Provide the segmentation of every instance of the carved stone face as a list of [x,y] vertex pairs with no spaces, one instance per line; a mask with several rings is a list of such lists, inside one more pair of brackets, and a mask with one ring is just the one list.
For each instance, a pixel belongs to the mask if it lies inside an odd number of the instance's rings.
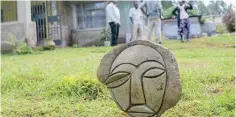
[[114,61],[111,68],[109,78],[104,82],[111,90],[113,97],[117,102],[121,109],[129,114],[135,116],[138,112],[140,115],[140,110],[142,110],[144,115],[152,115],[156,113],[160,107],[162,100],[166,83],[166,72],[164,63],[163,59],[159,53],[153,49],[147,46],[140,45],[136,45],[128,48],[121,52]]
[[[114,59],[109,62],[109,55],[104,58],[108,60],[105,61],[111,64],[99,66],[101,70],[104,66],[104,68],[109,67],[107,75],[103,75],[107,77],[102,79],[99,74],[98,78],[106,85],[107,85],[110,90],[112,96],[114,100],[117,104],[121,110],[127,113],[131,116],[140,117],[145,117],[149,116],[158,115],[159,110],[163,111],[167,109],[161,109],[163,102],[165,94],[167,83],[167,70],[166,65],[164,59],[160,53],[156,50],[150,46],[137,44],[137,45],[128,46],[128,47],[119,52],[119,54],[115,54],[118,56],[113,57]],[[103,72],[98,71],[101,73]],[[134,43],[136,42],[131,42]]]

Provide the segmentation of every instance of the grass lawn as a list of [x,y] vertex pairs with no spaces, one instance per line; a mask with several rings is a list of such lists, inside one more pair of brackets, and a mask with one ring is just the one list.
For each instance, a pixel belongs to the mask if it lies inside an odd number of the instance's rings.
[[[70,48],[58,49],[51,51],[36,52],[35,54],[18,56],[9,54],[2,55],[1,82],[1,103],[2,109],[1,114],[3,117],[40,116],[53,116],[57,117],[61,116],[72,117],[121,117],[127,115],[121,112],[111,99],[106,87],[97,81],[96,76],[96,71],[101,59],[112,47],[89,47],[87,48]],[[181,43],[175,40],[168,40],[164,41],[164,45],[172,51],[175,55],[179,64],[182,83],[182,97],[178,104],[164,113],[162,117],[189,117],[193,116],[198,117],[234,117],[235,109],[235,99],[234,95],[235,81],[234,67],[235,53],[234,36],[217,36],[207,38],[195,39],[187,43]]]

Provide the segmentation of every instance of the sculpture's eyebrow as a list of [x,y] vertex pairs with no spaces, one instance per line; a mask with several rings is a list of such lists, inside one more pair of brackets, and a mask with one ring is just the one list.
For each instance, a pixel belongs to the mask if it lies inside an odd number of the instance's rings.
[[154,60],[147,60],[140,63],[141,64],[136,65],[132,63],[122,63],[114,67],[110,73],[111,73],[117,68],[120,66],[126,65],[130,65],[136,67],[141,65],[144,64],[151,62],[155,62],[160,64],[161,65],[165,68],[165,67],[161,62]]
[[142,65],[143,64],[149,63],[150,62],[154,62],[158,63],[164,67],[165,69],[165,65],[164,65],[160,62],[156,60],[148,60],[144,61],[137,65],[138,66]]
[[112,71],[109,73],[111,73],[117,68],[120,66],[125,65],[131,65],[135,67],[137,66],[137,65],[130,63],[122,63],[114,67]]

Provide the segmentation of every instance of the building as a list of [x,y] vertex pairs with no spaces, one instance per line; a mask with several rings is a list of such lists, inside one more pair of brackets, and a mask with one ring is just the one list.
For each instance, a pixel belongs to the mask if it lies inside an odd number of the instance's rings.
[[[8,39],[8,33],[13,33],[17,38],[17,40],[22,40],[26,39],[30,46],[34,46],[42,44],[44,39],[49,38],[53,39],[57,46],[66,46],[70,43],[72,36],[81,46],[92,45],[98,45],[101,41],[101,31],[106,27],[105,20],[105,8],[108,2],[104,1],[1,1],[1,40],[2,50],[6,50],[10,48],[10,46],[4,42]],[[121,19],[120,36],[119,42],[124,42],[126,33],[130,32],[130,28],[131,24],[127,13],[132,6],[132,1],[120,1],[116,4],[120,10],[121,15]]]
[[[1,42],[2,50],[9,50],[10,46],[4,42],[8,39],[8,33],[12,33],[17,36],[17,40],[22,40],[27,39],[28,44],[31,46],[36,46],[42,44],[45,39],[49,38],[53,39],[57,46],[64,47],[69,45],[73,42],[79,44],[80,46],[99,45],[103,45],[103,41],[101,39],[101,32],[106,26],[106,17],[105,8],[108,3],[107,1],[1,1]],[[131,24],[129,16],[129,10],[133,5],[132,1],[118,1],[117,5],[120,10],[121,18],[121,24],[118,43],[124,43],[127,35],[131,34]],[[169,38],[176,37],[177,35],[177,30],[176,19],[163,19],[162,26],[163,34]],[[196,18],[190,18],[192,22],[191,30],[192,34],[197,34],[201,33],[201,29],[199,29],[199,20]]]
[[35,35],[36,35],[36,27],[35,23],[31,21],[30,6],[30,2],[14,1],[1,1],[1,44],[2,50],[6,50],[10,48],[11,47],[4,42],[8,39],[8,35],[10,31],[12,33],[18,38],[16,39],[20,40],[24,38],[29,38],[27,39],[31,41],[29,43],[33,46],[35,45],[35,41],[37,40]]
[[70,29],[68,25],[67,16],[67,11],[65,2],[61,1],[62,2],[54,1],[1,1],[1,50],[3,51],[7,50],[6,51],[10,49],[10,46],[5,42],[8,38],[9,33],[11,33],[15,35],[17,39],[16,38],[17,41],[24,40],[26,39],[28,44],[31,46],[34,46],[42,44],[43,40],[46,38],[53,38],[57,45],[61,46],[65,46],[69,36]]
[[[106,26],[106,21],[105,8],[108,3],[109,2],[101,1],[82,1],[72,2],[72,1],[67,3],[71,5],[72,15],[72,23],[73,35],[74,39],[78,41],[81,46],[92,45],[102,45],[103,43],[101,40],[101,32]],[[129,10],[132,6],[132,1],[118,1],[117,6],[119,8],[121,17],[121,23],[119,37],[119,43],[125,42],[126,33],[130,33],[131,29],[131,23],[128,14]]]

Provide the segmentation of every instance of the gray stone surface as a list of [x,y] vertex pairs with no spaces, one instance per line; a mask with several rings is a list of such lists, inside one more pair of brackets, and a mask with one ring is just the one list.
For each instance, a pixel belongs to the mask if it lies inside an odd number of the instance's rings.
[[181,84],[177,61],[174,56],[169,50],[158,44],[153,43],[149,41],[140,40],[136,40],[124,45],[120,45],[116,47],[102,58],[97,74],[99,81],[106,85],[109,89],[111,93],[113,99],[121,110],[127,113],[131,116],[138,117],[159,116],[168,109],[176,105],[176,103],[180,100],[181,94]]

